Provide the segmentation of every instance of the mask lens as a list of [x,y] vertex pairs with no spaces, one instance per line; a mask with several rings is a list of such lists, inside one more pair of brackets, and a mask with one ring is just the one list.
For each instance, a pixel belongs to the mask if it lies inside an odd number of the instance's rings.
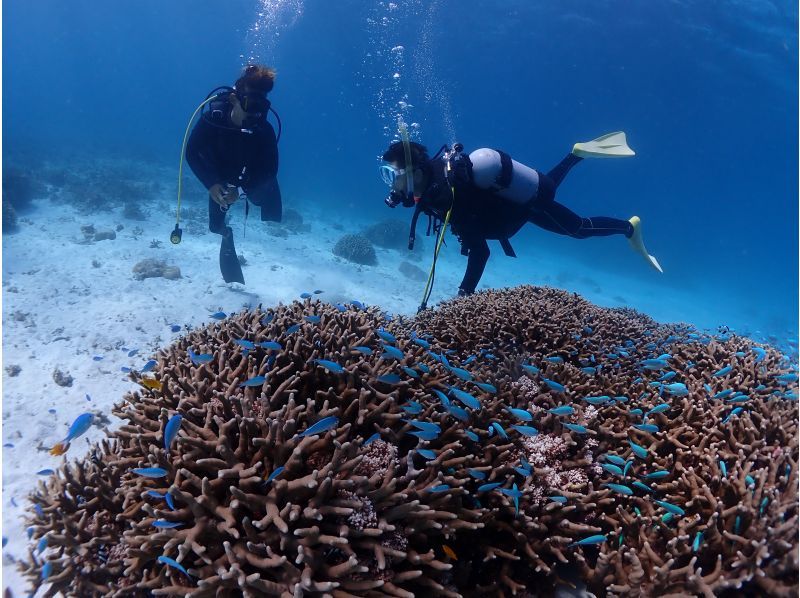
[[397,177],[405,174],[405,169],[396,169],[395,167],[388,165],[382,165],[379,169],[380,174],[382,179],[389,187],[393,187]]

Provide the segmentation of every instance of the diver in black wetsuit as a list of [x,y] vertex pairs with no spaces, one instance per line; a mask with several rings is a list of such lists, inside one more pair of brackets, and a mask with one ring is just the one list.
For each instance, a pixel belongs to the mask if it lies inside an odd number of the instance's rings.
[[[634,155],[626,143],[624,133],[613,133],[589,142],[575,144],[574,149],[554,168],[545,174],[518,163],[502,152],[484,148],[465,156],[459,143],[451,150],[445,147],[431,160],[424,146],[411,142],[394,142],[381,158],[388,163],[381,167],[381,174],[392,190],[384,202],[392,208],[400,204],[416,208],[410,235],[410,246],[414,239],[417,217],[421,212],[430,216],[435,224],[443,222],[450,210],[449,223],[460,241],[462,254],[468,256],[467,268],[458,292],[459,296],[473,294],[482,275],[490,253],[487,240],[498,240],[507,256],[516,257],[508,240],[528,221],[552,232],[581,239],[595,236],[624,235],[635,249],[657,270],[662,271],[656,259],[647,253],[642,240],[640,219],[635,216],[627,220],[598,216],[587,218],[578,215],[555,200],[556,190],[570,169],[585,157],[622,157]],[[411,157],[412,168],[410,172],[406,169],[406,153]]]
[[271,105],[266,95],[273,89],[275,74],[273,69],[257,65],[249,65],[232,88],[219,88],[210,94],[212,98],[192,131],[186,150],[186,159],[193,172],[209,191],[209,230],[223,236],[220,249],[220,269],[226,282],[245,283],[233,240],[233,231],[225,222],[226,211],[239,197],[238,187],[242,189],[248,200],[261,208],[261,220],[280,222],[282,215],[282,199],[277,179],[278,163],[277,137],[267,118]]

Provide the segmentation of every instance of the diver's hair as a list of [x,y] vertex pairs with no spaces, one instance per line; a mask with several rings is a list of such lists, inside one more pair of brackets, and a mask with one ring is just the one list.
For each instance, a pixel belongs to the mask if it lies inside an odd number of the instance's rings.
[[245,87],[249,90],[266,95],[273,89],[276,72],[273,68],[265,66],[253,64],[249,64],[244,69],[241,75],[234,85],[235,89],[242,91]]
[[[382,156],[383,161],[400,164],[402,168],[406,168],[405,159],[405,152],[403,142],[393,142]],[[429,160],[428,152],[426,147],[418,143],[409,142],[412,165],[419,167]]]

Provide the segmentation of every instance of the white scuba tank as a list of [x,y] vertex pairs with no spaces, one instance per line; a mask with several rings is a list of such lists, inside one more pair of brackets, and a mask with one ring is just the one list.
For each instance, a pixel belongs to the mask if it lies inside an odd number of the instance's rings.
[[480,188],[490,190],[497,195],[515,203],[524,204],[536,199],[539,187],[539,175],[537,171],[512,159],[509,155],[503,152],[488,148],[479,148],[468,155],[472,165],[473,183]]

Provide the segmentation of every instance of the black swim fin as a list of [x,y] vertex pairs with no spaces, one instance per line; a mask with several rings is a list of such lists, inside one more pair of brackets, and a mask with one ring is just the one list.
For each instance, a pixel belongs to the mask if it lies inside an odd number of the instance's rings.
[[244,279],[241,267],[236,251],[233,239],[233,232],[230,227],[226,227],[226,231],[222,238],[219,256],[220,269],[223,277],[226,283],[236,282],[244,285]]

